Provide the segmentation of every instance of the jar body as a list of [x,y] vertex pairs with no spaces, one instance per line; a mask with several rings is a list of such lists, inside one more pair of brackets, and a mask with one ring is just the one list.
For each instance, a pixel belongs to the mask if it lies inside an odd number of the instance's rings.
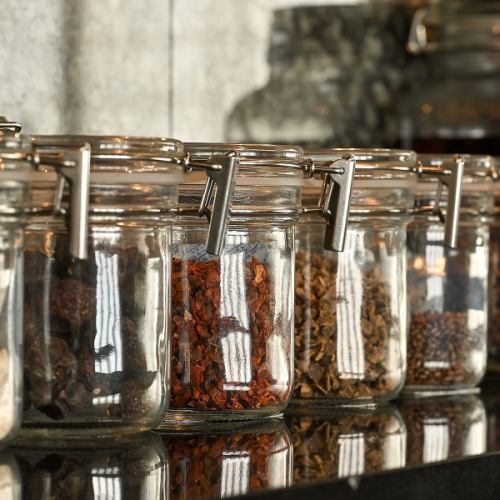
[[406,462],[406,430],[402,417],[394,406],[387,405],[375,409],[359,408],[342,408],[319,410],[312,415],[305,409],[287,414],[287,421],[293,437],[294,455],[294,484],[356,476],[367,473],[400,468],[404,467]]
[[406,339],[407,329],[406,300],[406,250],[405,246],[406,220],[395,218],[376,219],[371,218],[351,220],[348,227],[344,252],[339,254],[322,250],[322,225],[305,222],[300,224],[297,230],[295,317],[295,377],[293,404],[306,405],[364,404],[389,400],[397,396],[403,385],[406,371]]
[[170,231],[165,223],[129,218],[89,222],[88,257],[85,261],[69,258],[68,245],[69,236],[64,223],[50,223],[45,216],[33,219],[27,229],[24,257],[25,267],[25,357],[24,361],[25,391],[23,430],[26,434],[44,436],[54,431],[58,437],[84,439],[93,434],[101,435],[134,433],[155,427],[160,422],[167,403],[168,326],[169,260],[168,256]]
[[23,261],[22,257],[23,235],[21,224],[17,225],[13,224],[4,225],[0,224],[0,298],[1,302],[0,317],[0,415],[2,416],[0,424],[0,447],[7,445],[15,435],[19,427],[22,413],[22,351],[23,281]]
[[489,307],[488,314],[489,318],[488,339],[488,372],[496,376],[500,375],[500,225],[497,220],[490,228],[490,253],[489,276]]
[[206,428],[201,434],[184,434],[177,432],[162,434],[170,459],[170,500],[182,499],[201,500],[208,498],[224,498],[242,495],[267,489],[284,488],[292,485],[292,456],[293,450],[288,430],[283,420],[271,418],[256,424],[246,423],[235,427],[235,422],[231,422],[231,430],[214,429]]
[[410,319],[408,350],[408,371],[405,391],[411,393],[426,393],[471,390],[480,382],[485,372],[487,353],[487,315],[489,227],[482,223],[460,223],[457,250],[444,247],[444,226],[430,220],[421,218],[408,228],[408,280]]
[[482,402],[476,395],[463,395],[454,397],[423,398],[403,401],[398,405],[405,421],[407,432],[407,465],[412,466],[471,456],[484,453],[486,449],[487,430],[486,423],[486,411]]
[[254,418],[278,413],[286,406],[291,392],[293,369],[293,224],[276,221],[232,221],[228,228],[224,250],[219,258],[209,255],[204,250],[208,227],[198,221],[186,219],[182,224],[174,224],[172,258],[172,335],[171,404],[163,425],[187,423],[213,419],[219,420]]

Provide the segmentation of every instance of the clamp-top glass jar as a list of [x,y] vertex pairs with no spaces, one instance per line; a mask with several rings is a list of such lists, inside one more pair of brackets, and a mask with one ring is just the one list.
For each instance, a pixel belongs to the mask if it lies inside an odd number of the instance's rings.
[[418,216],[408,229],[408,283],[410,318],[408,353],[408,369],[405,393],[417,394],[443,393],[473,389],[481,380],[485,371],[487,355],[487,312],[489,245],[489,222],[493,208],[494,196],[492,186],[496,174],[494,158],[486,156],[458,156],[422,155],[418,157],[422,165],[450,168],[462,164],[463,182],[456,249],[446,247],[444,230],[434,210],[440,206],[434,205],[432,194],[435,190],[435,183],[430,179],[420,182],[417,189],[417,206],[423,212],[429,207],[427,215]]
[[[204,249],[207,227],[198,221],[196,208],[203,199],[201,186],[192,178],[180,188],[180,212],[174,226],[172,297],[172,341],[171,406],[164,422],[165,426],[214,419],[223,420],[254,418],[278,413],[287,405],[292,389],[293,365],[294,228],[299,215],[304,171],[309,172],[310,166],[304,163],[302,148],[263,145],[206,144],[187,144],[186,150],[194,161],[203,161],[215,155],[235,153],[240,161],[225,244],[219,258],[209,254]],[[326,173],[328,181],[336,185],[341,196],[333,196],[334,189],[327,190],[325,215],[336,214],[330,221],[332,230],[326,233],[333,243],[341,239],[346,222],[338,219],[346,210],[336,210],[335,204],[345,201],[345,190],[349,190],[352,166],[348,160],[343,168]]]
[[[155,427],[162,419],[168,400],[168,335],[170,268],[170,229],[165,217],[177,204],[177,188],[184,175],[183,143],[170,139],[119,137],[34,137],[34,143],[86,142],[92,147],[84,159],[88,172],[80,182],[73,182],[68,194],[49,172],[37,172],[32,179],[33,202],[25,243],[25,347],[24,374],[25,382],[23,432],[28,435],[56,436],[71,439],[87,439],[90,434],[101,435],[133,433]],[[69,231],[62,207],[69,198],[70,206]],[[87,193],[74,192],[87,181]],[[88,238],[87,233],[87,202],[88,206]]]
[[20,424],[22,409],[22,295],[23,288],[22,279],[22,262],[23,228],[25,224],[28,205],[28,178],[32,167],[31,158],[32,149],[30,144],[16,134],[11,128],[13,124],[0,117],[0,416],[0,447],[8,443],[14,436]]
[[[337,254],[323,251],[318,224],[306,217],[297,228],[295,315],[295,378],[293,405],[336,405],[367,404],[393,399],[403,387],[406,371],[407,308],[406,303],[406,227],[414,210],[414,196],[417,180],[416,155],[413,151],[395,150],[360,150],[327,149],[306,151],[305,155],[316,164],[330,162],[347,153],[354,154],[356,165],[345,253]],[[305,187],[304,202],[305,207],[315,207],[320,197],[320,186],[314,181]]]

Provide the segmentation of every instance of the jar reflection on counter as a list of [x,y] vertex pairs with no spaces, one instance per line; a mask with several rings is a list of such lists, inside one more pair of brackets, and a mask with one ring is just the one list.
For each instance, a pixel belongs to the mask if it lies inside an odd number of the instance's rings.
[[[180,213],[173,225],[172,334],[171,406],[163,425],[193,424],[201,420],[237,420],[277,414],[286,406],[291,393],[293,352],[293,233],[300,202],[303,173],[300,167],[303,157],[301,148],[259,145],[187,144],[186,149],[194,161],[203,161],[216,153],[227,154],[236,151],[240,160],[225,243],[221,255],[217,257],[207,253],[204,246],[209,228],[196,215],[203,189],[194,175],[180,188]],[[278,164],[289,163],[290,168]]]
[[[303,219],[297,229],[295,316],[295,383],[292,405],[308,405],[363,404],[389,400],[397,396],[403,385],[406,371],[406,340],[407,326],[406,303],[406,228],[413,206],[416,181],[416,155],[410,151],[382,150],[331,150],[306,151],[306,155],[316,162],[329,161],[348,151],[356,157],[356,168],[352,191],[351,206],[344,253],[325,252],[322,245],[320,226],[308,218]],[[308,208],[317,205],[321,187],[313,181],[304,187],[304,203]]]
[[84,498],[90,500],[99,500],[105,498],[128,498],[136,500],[144,500],[169,498],[166,490],[168,469],[165,449],[160,438],[154,434],[149,433],[133,439],[122,438],[120,443],[107,441],[106,444],[89,439],[77,445],[58,442],[56,447],[50,447],[50,443],[30,442],[26,443],[27,448],[16,448],[14,452],[20,465],[23,488],[23,498],[30,500],[65,500],[69,498]]
[[256,423],[242,422],[218,423],[205,425],[205,429],[188,433],[181,431],[161,434],[169,454],[170,469],[169,488],[170,500],[187,499],[193,500],[211,498],[226,498],[269,489],[284,488],[291,485],[292,449],[288,430],[283,420],[278,418],[271,418]]
[[[89,435],[130,434],[154,428],[161,420],[168,402],[167,355],[168,338],[170,255],[170,229],[163,213],[174,207],[177,201],[177,185],[183,177],[183,146],[176,140],[121,137],[79,137],[91,144],[89,229],[87,240],[82,243],[87,251],[86,259],[70,256],[72,227],[68,227],[63,216],[53,216],[53,204],[56,182],[48,173],[39,173],[33,180],[33,211],[26,232],[24,259],[25,271],[24,378],[25,382],[23,434],[43,436],[51,432],[58,438],[87,439]],[[149,154],[153,160],[143,159]]]
[[20,500],[24,498],[22,494],[23,491],[21,477],[19,466],[15,457],[11,450],[5,450],[0,452],[0,498],[3,500]]
[[433,398],[420,398],[401,401],[398,405],[407,428],[407,465],[419,465],[442,461],[455,458],[461,458],[480,454],[486,451],[487,428],[486,423],[486,411],[480,398],[475,395],[465,395],[463,396],[444,396]]
[[[464,171],[460,219],[456,249],[445,247],[445,231],[435,215],[419,215],[408,229],[408,285],[410,316],[410,327],[408,345],[408,371],[405,389],[406,393],[446,393],[473,389],[481,380],[485,372],[487,359],[489,228],[488,219],[491,215],[493,202],[492,177],[495,167],[494,158],[464,155]],[[419,182],[417,201],[419,207],[432,205],[430,197],[435,190],[435,182]],[[451,164],[457,160],[450,156],[420,155],[423,164]]]
[[294,484],[306,483],[314,481],[358,476],[366,473],[401,468],[405,466],[406,452],[406,431],[402,418],[395,407],[387,405],[372,409],[358,407],[327,409],[318,409],[312,415],[305,409],[291,410],[287,415],[287,421],[292,435],[294,451]]

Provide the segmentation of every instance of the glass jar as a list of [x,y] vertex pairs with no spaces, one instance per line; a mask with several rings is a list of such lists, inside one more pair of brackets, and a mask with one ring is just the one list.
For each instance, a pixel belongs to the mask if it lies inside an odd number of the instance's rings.
[[463,395],[448,397],[424,398],[401,401],[398,405],[405,422],[407,431],[407,466],[413,466],[482,454],[486,451],[487,428],[486,423],[486,412],[482,402],[476,395]]
[[49,443],[32,441],[25,446],[15,448],[14,452],[20,464],[23,489],[23,498],[35,498],[41,500],[65,500],[72,498],[91,500],[130,498],[136,500],[167,499],[168,471],[166,453],[161,439],[156,434],[140,435],[140,439],[121,438],[120,442],[83,440],[76,447],[74,440],[70,443],[62,441]]
[[[495,165],[493,157],[465,156],[461,157],[464,162],[463,184],[457,247],[448,249],[444,243],[445,234],[438,217],[430,214],[417,216],[408,229],[408,279],[410,323],[408,346],[408,369],[405,392],[413,395],[468,390],[475,388],[485,373],[487,354],[487,317],[489,238],[488,219],[491,215],[494,200],[492,188]],[[435,189],[435,183],[428,181],[419,183],[417,190],[417,203],[420,208],[432,205],[431,194]],[[421,155],[418,159],[425,165],[439,165],[452,164],[458,160],[451,156]]]
[[[240,160],[225,243],[220,256],[215,257],[206,252],[203,245],[207,236],[207,226],[193,216],[202,196],[202,189],[193,176],[180,189],[181,210],[173,228],[172,274],[172,334],[171,405],[164,422],[165,426],[209,420],[245,419],[272,415],[280,412],[287,404],[292,390],[293,356],[294,229],[299,213],[305,165],[301,148],[264,145],[187,144],[186,150],[194,161],[202,161],[215,155],[236,152]],[[337,219],[346,209],[336,210],[331,204],[346,199],[344,184],[341,196],[333,196],[333,190],[329,188],[326,203],[335,217],[330,222],[335,229],[326,233],[334,242],[339,240]],[[327,178],[341,185],[335,174],[326,173]],[[353,174],[347,166],[342,172]]]
[[22,411],[22,331],[23,301],[23,261],[22,257],[23,241],[23,231],[26,221],[26,211],[29,205],[29,195],[28,180],[32,167],[32,147],[28,141],[11,130],[3,128],[2,125],[9,124],[0,116],[0,324],[0,447],[6,445],[14,436],[19,428]]
[[169,490],[170,500],[187,499],[196,500],[200,499],[233,497],[268,489],[284,488],[291,485],[292,457],[292,447],[288,430],[283,420],[279,418],[270,418],[256,423],[240,422],[228,422],[205,426],[199,433],[181,431],[161,434],[169,454],[170,468]]
[[406,429],[401,416],[394,406],[387,405],[376,408],[347,407],[332,409],[318,409],[313,414],[305,408],[287,411],[287,420],[292,436],[294,453],[293,472],[294,484],[307,483],[314,481],[351,477],[373,472],[401,468],[405,466],[406,456]]
[[[183,178],[183,145],[176,140],[123,137],[83,137],[35,137],[34,142],[53,143],[63,140],[90,143],[91,153],[85,158],[90,174],[88,197],[88,238],[86,222],[75,219],[79,207],[86,216],[87,206],[83,196],[77,196],[72,189],[80,184],[73,182],[69,193],[62,188],[50,172],[38,172],[32,177],[33,206],[26,232],[24,256],[25,277],[24,370],[24,400],[23,431],[24,435],[86,440],[91,435],[125,434],[139,432],[155,427],[161,420],[168,402],[169,343],[170,227],[166,216],[177,204],[177,187]],[[65,219],[68,201],[70,205],[71,220]],[[55,194],[59,194],[59,201],[54,203]]]
[[498,24],[500,20],[500,7],[498,3],[485,0],[457,0],[452,2],[442,1],[418,11],[415,16],[408,46],[411,52],[420,56],[414,61],[422,67],[413,73],[410,89],[400,106],[402,113],[400,129],[400,143],[402,147],[412,148],[421,153],[441,153],[500,154],[500,45],[498,41]]
[[[349,151],[356,157],[356,168],[344,254],[325,252],[322,245],[320,224],[306,215],[299,225],[296,236],[295,309],[295,377],[293,399],[293,405],[365,404],[394,398],[402,388],[406,371],[406,338],[407,328],[405,271],[406,267],[406,227],[413,208],[416,183],[416,155],[410,151],[384,150],[318,150],[305,152],[316,163],[334,160]],[[313,179],[304,188],[304,203],[305,207],[314,207],[320,197],[320,185]]]
[[8,450],[0,451],[0,498],[3,500],[20,500],[23,498],[22,493],[22,488],[21,477],[18,464],[12,451]]

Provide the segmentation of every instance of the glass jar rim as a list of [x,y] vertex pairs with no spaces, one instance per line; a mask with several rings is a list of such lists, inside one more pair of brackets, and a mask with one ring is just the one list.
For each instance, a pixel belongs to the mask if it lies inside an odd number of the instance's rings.
[[416,173],[417,156],[415,152],[411,150],[375,148],[374,149],[364,148],[330,148],[328,149],[304,149],[305,158],[313,161],[322,162],[334,161],[346,155],[353,155],[356,161],[355,178],[366,178],[372,171],[375,176],[378,173],[393,174],[400,176],[403,172],[414,176]]
[[[492,182],[498,179],[498,166],[494,157],[487,155],[480,155],[462,154],[458,155],[448,154],[431,154],[417,154],[417,159],[420,164],[424,166],[441,166],[444,162],[454,160],[458,156],[464,159],[464,182],[476,182],[482,180],[488,182]],[[432,182],[436,182],[435,178],[423,177],[418,181],[425,183]]]

